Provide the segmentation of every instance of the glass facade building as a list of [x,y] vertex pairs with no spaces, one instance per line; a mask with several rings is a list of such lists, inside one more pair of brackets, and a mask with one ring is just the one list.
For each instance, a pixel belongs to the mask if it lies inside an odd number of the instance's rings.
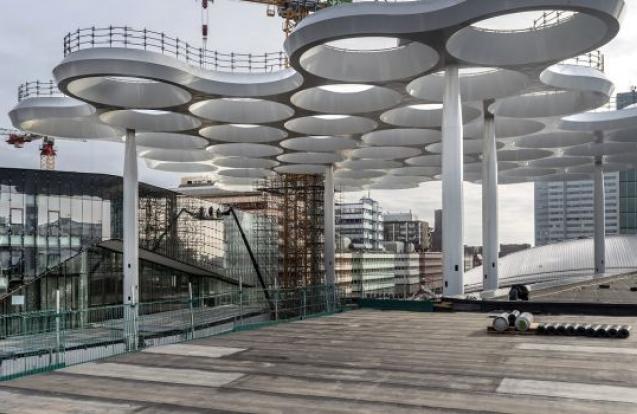
[[[621,171],[619,176],[620,184],[620,234],[637,234],[637,170]],[[637,90],[633,88],[630,92],[618,93],[616,105],[618,110],[626,107],[637,103]],[[637,135],[634,137],[637,139]]]
[[[47,309],[54,307],[56,290],[60,291],[63,307],[71,309],[122,303],[122,177],[105,175],[2,168],[0,172],[0,312]],[[256,273],[232,215],[216,215],[224,208],[215,204],[149,185],[140,184],[139,194],[140,300],[145,302],[187,296],[191,283],[194,295],[205,296],[238,285],[240,280],[245,286],[259,286]],[[275,227],[263,218],[258,219],[247,213],[237,211],[237,217],[258,260],[277,256],[277,244],[262,241],[275,234]],[[259,264],[267,284],[273,284],[277,260],[269,260]]]

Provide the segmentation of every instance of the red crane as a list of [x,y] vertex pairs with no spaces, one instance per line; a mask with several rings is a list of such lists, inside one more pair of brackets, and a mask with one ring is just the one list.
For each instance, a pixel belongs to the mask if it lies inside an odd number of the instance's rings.
[[16,148],[23,148],[25,144],[32,142],[32,141],[42,139],[42,143],[40,147],[40,168],[44,170],[54,170],[55,168],[56,150],[54,146],[55,142],[53,138],[29,133],[15,129],[10,129],[0,128],[0,136],[6,137],[5,142],[10,145],[12,145]]

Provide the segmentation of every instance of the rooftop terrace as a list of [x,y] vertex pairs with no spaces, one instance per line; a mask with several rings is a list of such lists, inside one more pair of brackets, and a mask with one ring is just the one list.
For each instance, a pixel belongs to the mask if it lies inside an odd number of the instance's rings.
[[[291,413],[301,412],[434,413],[503,412],[530,413],[552,412],[567,413],[637,413],[637,339],[617,340],[559,337],[488,335],[484,329],[488,321],[485,314],[457,313],[428,313],[357,310],[326,317],[311,319],[155,348],[64,369],[52,373],[26,377],[0,384],[0,405],[2,412],[31,412],[46,407],[48,413],[127,412],[145,413],[244,412]],[[636,324],[636,318],[567,316],[547,317],[543,320]]]

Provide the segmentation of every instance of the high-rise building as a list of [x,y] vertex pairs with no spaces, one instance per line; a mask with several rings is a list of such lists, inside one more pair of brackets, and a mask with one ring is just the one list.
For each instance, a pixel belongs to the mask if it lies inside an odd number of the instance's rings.
[[441,252],[442,250],[442,211],[440,208],[439,210],[435,210],[434,215],[435,215],[434,220],[434,229],[431,234],[432,243],[431,248],[432,251]]
[[[566,240],[592,237],[594,232],[594,188],[592,179],[583,181],[567,181],[543,182],[535,184],[535,245],[540,246]],[[619,173],[608,173],[604,175],[605,191],[605,212],[606,234],[617,234],[619,230]]]
[[356,250],[384,250],[384,229],[382,211],[377,201],[367,197],[362,197],[359,202],[351,203],[340,203],[335,206],[336,226],[336,232],[342,237],[346,237],[352,241],[351,247]]
[[[619,173],[619,224],[620,228],[619,232],[622,234],[637,234],[637,170],[630,170],[628,171],[623,171]],[[637,88],[633,87],[631,91],[617,94],[617,109],[622,109],[626,107],[637,103]],[[637,133],[635,137],[637,140]]]
[[383,216],[384,234],[384,238],[385,242],[394,241],[398,241],[413,245],[416,251],[427,251],[431,246],[431,238],[429,225],[426,221],[418,220],[418,217],[410,211],[405,213],[388,213]]

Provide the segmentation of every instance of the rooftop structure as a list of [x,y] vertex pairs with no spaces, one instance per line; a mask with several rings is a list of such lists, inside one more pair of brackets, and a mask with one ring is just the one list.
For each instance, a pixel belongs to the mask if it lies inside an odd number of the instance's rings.
[[341,237],[346,237],[351,240],[351,248],[358,250],[384,250],[384,226],[382,210],[378,202],[368,197],[362,197],[359,202],[345,203],[339,203],[335,206],[336,230]]
[[[499,259],[500,275],[500,287],[509,287],[515,284],[537,285],[545,282],[558,283],[569,283],[578,278],[590,279],[594,272],[595,261],[594,248],[594,238],[566,241],[529,249],[509,254]],[[613,253],[607,254],[606,269],[606,275],[619,274],[637,271],[637,257],[634,253],[637,248],[637,235],[617,235],[605,237],[606,250]],[[482,290],[482,265],[467,272],[465,282],[465,291],[472,292]]]
[[[567,414],[623,414],[635,411],[637,385],[632,368],[635,362],[636,335],[624,340],[560,337],[490,335],[484,330],[488,320],[484,314],[460,313],[434,313],[361,310],[197,340],[189,343],[157,347],[43,374],[0,383],[0,393],[5,411],[36,412],[45,407],[54,407],[59,413],[82,412],[198,412],[207,410],[233,412],[286,412],[405,414],[428,412],[514,412],[518,413],[557,412]],[[581,316],[562,315],[557,317],[540,317],[540,320],[583,323],[637,324],[635,317]]]
[[[618,142],[618,131],[637,127],[637,108],[589,113],[607,102],[614,86],[599,69],[603,67],[594,51],[617,36],[625,0],[594,2],[587,0],[491,0],[487,2],[434,0],[390,4],[365,2],[326,8],[304,18],[285,41],[285,53],[227,54],[198,49],[152,31],[127,28],[91,28],[70,33],[64,40],[65,59],[52,70],[61,96],[38,96],[27,91],[10,114],[15,127],[34,133],[70,139],[85,138],[121,141],[125,135],[124,202],[124,299],[134,302],[138,279],[135,213],[138,155],[159,171],[216,172],[220,186],[248,185],[277,174],[325,174],[325,267],[327,283],[334,283],[334,248],[333,193],[335,185],[345,190],[415,188],[423,181],[442,179],[443,207],[444,294],[463,294],[463,180],[483,183],[484,288],[490,290],[498,287],[497,184],[596,175],[596,272],[604,272],[602,171],[622,170],[635,162],[636,142]],[[489,27],[491,18],[527,11],[545,11],[548,18],[509,31]]]

